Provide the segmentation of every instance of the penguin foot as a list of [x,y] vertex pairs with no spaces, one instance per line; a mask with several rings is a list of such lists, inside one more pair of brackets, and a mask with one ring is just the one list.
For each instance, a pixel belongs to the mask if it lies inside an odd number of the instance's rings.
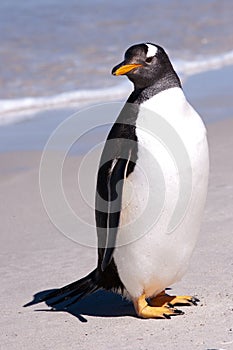
[[175,316],[184,314],[184,312],[180,311],[169,305],[159,306],[154,307],[149,305],[146,300],[145,293],[138,298],[134,300],[134,306],[138,316],[142,318],[154,318],[165,319],[169,319],[172,317],[170,316]]
[[198,305],[196,304],[200,301],[198,298],[191,296],[171,296],[165,293],[167,292],[163,291],[155,297],[150,299],[150,305],[154,307],[160,307],[167,306],[171,307],[178,306],[185,306]]

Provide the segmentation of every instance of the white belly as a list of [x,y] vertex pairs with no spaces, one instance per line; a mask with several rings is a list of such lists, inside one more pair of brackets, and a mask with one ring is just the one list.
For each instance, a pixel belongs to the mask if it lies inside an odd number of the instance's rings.
[[[125,181],[124,187],[120,225],[114,257],[118,270],[121,279],[131,297],[138,297],[144,292],[148,296],[156,295],[165,288],[177,281],[182,277],[186,269],[198,235],[207,192],[208,176],[208,149],[205,130],[204,126],[200,118],[184,98],[182,90],[178,88],[173,88],[157,95],[145,103],[140,110],[137,121],[138,153],[138,159],[134,170]],[[153,114],[151,110],[156,111],[159,115]]]

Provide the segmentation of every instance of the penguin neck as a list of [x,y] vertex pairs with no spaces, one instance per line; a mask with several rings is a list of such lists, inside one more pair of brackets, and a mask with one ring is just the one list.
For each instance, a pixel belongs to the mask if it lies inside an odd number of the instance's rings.
[[182,86],[180,80],[178,76],[173,69],[171,72],[163,76],[159,79],[153,84],[149,86],[142,88],[138,88],[135,84],[134,86],[134,90],[129,97],[127,101],[129,103],[141,104],[142,103],[154,96],[165,90],[167,90],[171,88],[178,87],[182,89]]

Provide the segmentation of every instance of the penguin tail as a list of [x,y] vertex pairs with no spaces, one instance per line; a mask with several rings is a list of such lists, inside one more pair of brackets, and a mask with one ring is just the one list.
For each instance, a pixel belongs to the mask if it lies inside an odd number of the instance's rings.
[[65,305],[65,308],[75,303],[83,298],[88,295],[93,293],[98,290],[102,288],[100,284],[100,274],[97,268],[83,278],[54,291],[49,293],[43,297],[38,299],[23,306],[26,307],[38,303],[42,302],[46,302],[50,307],[55,308],[59,304],[70,300],[72,301]]

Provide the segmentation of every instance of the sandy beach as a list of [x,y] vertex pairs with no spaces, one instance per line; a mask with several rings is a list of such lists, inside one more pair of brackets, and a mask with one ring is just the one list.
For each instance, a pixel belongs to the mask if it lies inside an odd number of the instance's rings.
[[[41,200],[38,177],[41,150],[13,150],[0,154],[1,231],[0,242],[1,246],[0,261],[2,291],[0,297],[1,312],[0,329],[0,347],[5,350],[24,349],[99,349],[182,349],[220,349],[229,350],[233,348],[233,314],[232,301],[233,263],[232,259],[233,243],[232,235],[233,227],[232,205],[233,197],[233,165],[232,158],[233,140],[232,136],[233,124],[232,112],[233,106],[228,90],[232,91],[232,82],[229,77],[227,88],[224,80],[225,88],[218,97],[219,86],[212,86],[212,81],[222,74],[221,70],[209,74],[205,79],[200,75],[190,79],[186,84],[192,103],[200,112],[204,113],[208,102],[211,107],[208,111],[214,110],[216,105],[220,114],[207,124],[211,163],[211,168],[208,198],[200,236],[187,273],[181,282],[172,287],[171,293],[196,295],[201,301],[197,307],[184,307],[185,314],[168,320],[144,320],[137,318],[131,304],[111,293],[99,292],[74,305],[67,311],[61,309],[53,312],[46,304],[39,304],[23,309],[23,305],[31,301],[34,295],[42,295],[50,289],[57,288],[83,276],[93,269],[96,263],[96,250],[82,246],[68,239],[54,227],[46,213]],[[81,160],[80,156],[70,158],[67,185],[68,191],[72,192],[74,169]],[[197,88],[206,80],[210,82],[208,86],[202,88],[202,95]],[[83,207],[83,215],[94,215]],[[75,198],[77,207],[81,206],[81,198]]]

